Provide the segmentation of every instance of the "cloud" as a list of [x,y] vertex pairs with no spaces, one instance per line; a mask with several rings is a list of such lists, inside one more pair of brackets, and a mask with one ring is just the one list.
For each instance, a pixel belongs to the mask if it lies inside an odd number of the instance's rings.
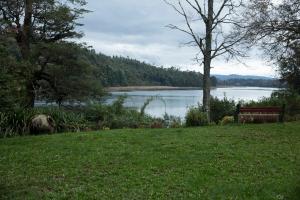
[[[93,12],[89,13],[82,19],[83,27],[81,28],[85,35],[82,40],[95,48],[99,52],[109,55],[119,55],[138,59],[155,65],[168,67],[173,66],[178,67],[183,70],[191,70],[202,71],[201,67],[196,63],[193,59],[198,51],[196,48],[181,45],[191,39],[186,34],[168,29],[166,25],[171,24],[184,25],[183,19],[178,16],[174,10],[163,2],[163,0],[153,0],[149,1],[135,0],[108,0],[104,1],[94,0],[88,0],[88,4],[87,8]],[[268,66],[261,58],[256,55],[252,55],[251,57],[243,60],[249,67],[235,61],[227,62],[223,59],[219,59],[213,62],[214,67],[211,71],[215,74],[253,74],[271,76],[275,75],[274,67]]]

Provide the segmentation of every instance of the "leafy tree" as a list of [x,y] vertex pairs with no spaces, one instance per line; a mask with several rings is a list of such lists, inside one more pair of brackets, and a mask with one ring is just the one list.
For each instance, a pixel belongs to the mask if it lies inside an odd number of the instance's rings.
[[299,95],[300,93],[300,47],[298,48],[293,49],[295,52],[290,55],[289,57],[283,58],[280,60],[279,67],[279,72],[283,81],[287,82],[288,85],[291,90],[297,92]]
[[24,76],[24,70],[20,69],[26,69],[26,64],[18,61],[18,53],[14,47],[14,41],[10,38],[5,38],[0,35],[0,111],[9,110],[13,108],[18,107],[18,105],[23,99],[24,89],[23,84],[25,83]]
[[26,62],[30,62],[30,66],[31,76],[26,77],[26,96],[24,105],[30,107],[34,106],[34,102],[36,94],[35,88],[37,88],[37,83],[42,80],[48,82],[49,74],[45,73],[48,66],[43,57],[36,57],[36,59],[32,59],[32,46],[36,44],[43,43],[49,44],[52,43],[58,43],[65,39],[76,38],[80,37],[82,34],[76,31],[76,27],[81,25],[77,21],[82,15],[87,12],[86,10],[79,8],[87,3],[83,0],[67,0],[63,3],[58,0],[16,0],[12,1],[4,0],[0,0],[0,35],[10,35],[14,37],[17,43],[21,53],[21,58]]
[[291,88],[299,91],[300,51],[300,11],[299,13],[300,4],[300,0],[284,0],[280,2],[274,3],[270,0],[250,0],[246,7],[242,21],[244,25],[239,28],[237,32],[246,33],[248,42],[252,45],[259,45],[264,49],[266,54],[279,65],[278,71],[281,76],[282,80],[287,82]]
[[41,78],[35,84],[38,88],[38,93],[42,99],[46,99],[50,101],[55,101],[59,105],[66,101],[82,101],[90,98],[94,99],[100,97],[103,93],[99,79],[98,82],[93,74],[95,70],[88,62],[86,57],[81,53],[86,50],[84,46],[66,42],[59,42],[61,43],[44,44],[34,47],[33,59],[36,60],[35,57],[38,57],[45,62],[48,67],[41,64],[41,66],[46,68],[42,70],[44,73],[36,76]]

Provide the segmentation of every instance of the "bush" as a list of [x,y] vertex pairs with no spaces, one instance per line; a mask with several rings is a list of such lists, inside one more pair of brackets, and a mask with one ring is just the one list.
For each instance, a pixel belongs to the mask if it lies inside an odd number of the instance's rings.
[[155,121],[151,123],[150,127],[153,129],[157,129],[165,127],[164,126],[163,120],[155,120]]
[[223,119],[221,121],[221,125],[225,125],[234,123],[234,117],[232,116],[227,116],[223,117]]
[[71,110],[65,110],[56,108],[52,108],[50,109],[37,109],[37,114],[45,114],[50,116],[54,119],[56,126],[56,132],[75,132],[84,131],[88,129],[89,123],[86,119],[84,115],[85,114],[75,112]]
[[87,120],[92,122],[96,124],[96,129],[100,129],[107,128],[111,129],[130,128],[137,128],[144,127],[142,128],[150,127],[152,123],[155,119],[147,115],[141,113],[135,110],[130,109],[126,109],[123,105],[124,101],[126,97],[125,96],[121,96],[111,105],[91,104],[84,108],[82,112],[84,112]]
[[182,127],[182,125],[181,118],[179,117],[174,116],[170,115],[169,116],[166,112],[163,118],[164,123],[164,127],[171,128],[178,128]]
[[112,119],[104,121],[103,124],[108,127],[112,129],[129,128],[147,128],[151,127],[152,122],[156,119],[150,117],[150,116],[145,115],[141,117],[140,113],[137,111],[128,109],[121,115],[114,115]]
[[211,97],[210,103],[211,107],[211,121],[216,123],[217,124],[226,116],[230,116],[234,115],[236,107],[234,100],[230,99],[227,99],[225,96],[223,99],[219,99],[216,97]]
[[200,107],[190,107],[188,111],[185,118],[186,122],[186,126],[188,127],[199,126],[203,126],[208,125],[208,122],[206,114],[203,112],[202,112]]

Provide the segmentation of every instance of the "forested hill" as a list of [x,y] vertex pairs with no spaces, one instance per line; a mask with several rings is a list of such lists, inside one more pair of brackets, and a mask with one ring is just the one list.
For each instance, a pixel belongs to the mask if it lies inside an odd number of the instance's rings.
[[[187,87],[202,87],[202,80],[203,76],[201,73],[192,71],[181,71],[175,67],[169,68],[157,67],[134,59],[115,56],[111,57],[100,53],[97,53],[93,50],[84,49],[83,53],[87,59],[88,63],[93,66],[97,80],[100,80],[102,85],[105,87],[118,86],[164,86]],[[213,87],[218,86],[245,86],[268,87],[281,87],[279,80],[255,76],[242,76],[236,75],[233,77],[232,75],[225,79],[226,76],[214,75],[211,79],[212,85]]]
[[[168,68],[156,67],[146,63],[133,59],[121,57],[112,57],[99,53],[97,53],[93,50],[86,50],[85,53],[89,63],[95,68],[95,74],[98,80],[100,80],[103,86],[107,87],[112,86],[165,86],[188,87],[202,87],[202,74],[197,72],[189,71],[181,71],[175,68]],[[216,79],[212,77],[212,85],[215,86],[216,84]]]

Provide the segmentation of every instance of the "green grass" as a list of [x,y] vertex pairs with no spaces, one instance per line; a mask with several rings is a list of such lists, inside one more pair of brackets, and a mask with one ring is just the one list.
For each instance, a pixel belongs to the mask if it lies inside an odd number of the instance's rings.
[[243,199],[300,199],[300,123],[228,126],[216,126],[200,128],[179,129],[117,130],[88,133],[73,133],[4,139],[0,139],[0,199]]

